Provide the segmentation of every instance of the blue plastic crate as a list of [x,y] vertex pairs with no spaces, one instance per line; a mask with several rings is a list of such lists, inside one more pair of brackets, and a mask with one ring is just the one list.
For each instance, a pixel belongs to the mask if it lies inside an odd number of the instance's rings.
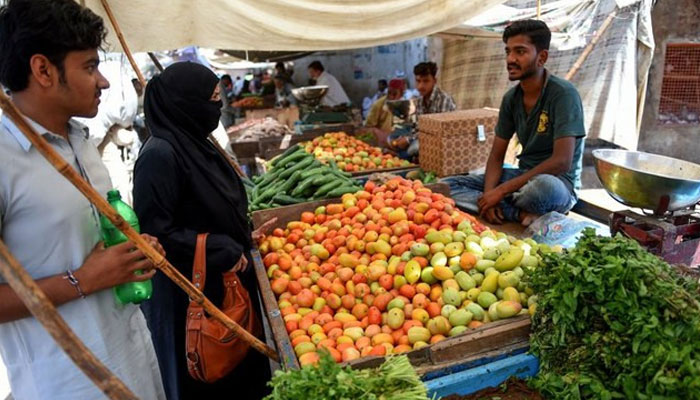
[[455,394],[462,395],[467,395],[489,387],[496,387],[507,380],[509,377],[514,376],[521,378],[528,378],[536,375],[539,368],[539,363],[537,358],[529,354],[520,354],[504,358],[462,371],[442,376],[425,382],[428,391],[429,397],[436,395],[439,397]]

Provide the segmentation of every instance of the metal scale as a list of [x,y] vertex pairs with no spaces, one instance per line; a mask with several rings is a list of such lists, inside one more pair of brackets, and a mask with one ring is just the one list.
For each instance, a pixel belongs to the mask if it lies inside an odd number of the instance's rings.
[[301,123],[307,125],[349,123],[352,119],[351,111],[349,105],[339,105],[332,107],[319,105],[322,99],[328,92],[328,86],[306,86],[292,89],[292,94],[299,104],[300,117]]
[[637,241],[654,254],[673,264],[684,264],[688,266],[696,266],[700,265],[700,199],[700,165],[668,157],[647,153],[622,150],[595,150],[593,153],[597,175],[610,195],[623,204],[644,210],[640,213],[628,210],[615,212],[610,216],[610,228],[612,234],[620,233]]

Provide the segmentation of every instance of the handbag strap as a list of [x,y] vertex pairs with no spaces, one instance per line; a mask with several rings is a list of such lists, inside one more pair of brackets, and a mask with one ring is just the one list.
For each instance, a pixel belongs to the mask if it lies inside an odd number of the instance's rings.
[[192,282],[200,291],[204,291],[206,272],[206,239],[209,233],[201,233],[196,236],[197,238],[193,265]]

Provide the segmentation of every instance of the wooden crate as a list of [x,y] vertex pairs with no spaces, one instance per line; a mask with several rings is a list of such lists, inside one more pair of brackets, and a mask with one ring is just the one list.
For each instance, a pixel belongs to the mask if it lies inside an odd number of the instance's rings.
[[[317,207],[335,203],[341,202],[341,198],[332,198],[302,203],[257,211],[252,212],[251,216],[254,228],[257,228],[267,221],[277,217],[277,221],[271,229],[279,227],[282,228],[292,221],[299,220],[302,212],[307,211],[314,211]],[[425,185],[435,193],[440,193],[446,196],[450,194],[449,186],[443,182]]]
[[376,173],[398,173],[407,172],[419,169],[419,166],[415,165],[405,167],[399,167],[380,169],[376,169],[360,171],[351,172],[352,177],[367,176]]
[[[412,363],[420,374],[432,373],[486,357],[491,357],[524,349],[529,346],[530,316],[524,315],[487,324],[458,336],[446,339],[438,343],[406,353]],[[265,310],[283,366],[287,368],[300,368],[289,337],[274,294],[271,289],[267,273],[259,253],[255,250],[253,254],[253,261]],[[319,206],[341,201],[335,198],[252,212],[253,225],[257,227],[276,216],[277,220],[271,229],[285,227],[288,222],[298,220],[303,211],[312,211]],[[346,363],[354,368],[365,368],[376,367],[384,361],[384,357],[365,357]],[[449,195],[449,186],[443,183],[425,185],[434,192]]]

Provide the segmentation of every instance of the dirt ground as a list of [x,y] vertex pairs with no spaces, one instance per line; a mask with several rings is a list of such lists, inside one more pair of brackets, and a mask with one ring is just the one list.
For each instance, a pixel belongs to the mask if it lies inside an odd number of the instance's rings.
[[511,378],[502,385],[498,387],[493,387],[484,389],[472,394],[464,396],[457,395],[453,395],[442,397],[442,400],[544,400],[544,398],[538,393],[528,387],[525,381],[515,378]]

